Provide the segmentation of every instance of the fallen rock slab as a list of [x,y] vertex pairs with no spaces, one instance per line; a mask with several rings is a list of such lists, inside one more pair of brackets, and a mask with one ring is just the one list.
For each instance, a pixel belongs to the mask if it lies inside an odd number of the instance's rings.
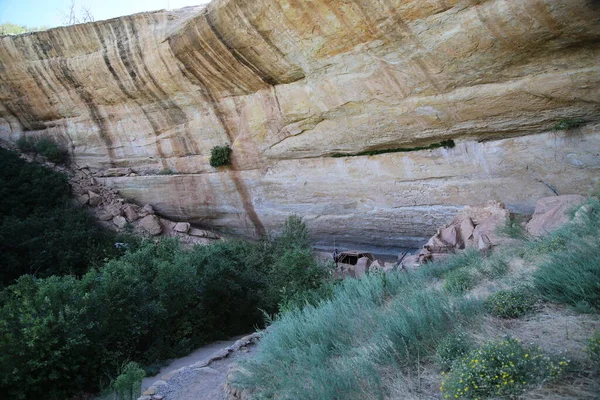
[[558,228],[569,221],[567,213],[572,208],[584,202],[586,198],[580,195],[562,195],[539,199],[536,204],[535,211],[532,218],[526,226],[527,232],[536,237],[544,235]]
[[190,229],[190,223],[180,222],[178,224],[177,222],[173,228],[174,231],[182,233],[188,233],[188,232]]
[[141,219],[139,223],[142,228],[149,234],[153,236],[157,236],[162,232],[162,228],[159,221],[158,217],[154,215],[148,215]]
[[96,193],[91,191],[88,191],[89,201],[89,205],[92,207],[97,207],[102,201],[102,197]]

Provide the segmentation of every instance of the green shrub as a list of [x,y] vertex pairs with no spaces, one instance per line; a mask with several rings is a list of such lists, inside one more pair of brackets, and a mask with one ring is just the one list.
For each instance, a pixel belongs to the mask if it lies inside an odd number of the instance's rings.
[[232,150],[229,146],[216,146],[212,148],[211,152],[210,165],[215,168],[222,166],[229,165],[230,161],[230,154]]
[[54,141],[46,137],[44,137],[37,139],[32,139],[22,136],[16,142],[17,146],[22,152],[39,154],[43,156],[48,160],[56,164],[68,164],[70,161],[70,155],[67,149],[62,148]]
[[547,356],[537,347],[521,345],[517,339],[508,338],[498,341],[490,342],[470,353],[458,363],[454,365],[450,373],[444,377],[440,389],[444,398],[475,398],[517,396],[529,387],[557,377],[568,364],[567,360],[554,360]]
[[488,312],[492,315],[503,318],[518,318],[534,310],[536,303],[536,299],[534,294],[529,288],[523,287],[506,290],[501,290],[489,296],[485,302],[485,306]]
[[596,331],[588,340],[587,347],[586,345],[586,350],[590,358],[596,369],[600,372],[600,331]]
[[287,235],[300,234],[297,242],[291,237],[281,241],[228,241],[186,250],[175,240],[142,243],[138,248],[133,247],[119,258],[108,261],[100,268],[89,271],[79,279],[69,276],[40,279],[25,275],[0,293],[0,385],[8,398],[23,399],[33,398],[66,399],[79,392],[94,392],[106,384],[105,378],[117,375],[124,362],[133,361],[150,366],[166,359],[180,356],[207,342],[251,331],[265,323],[262,310],[271,314],[277,313],[279,304],[299,298],[307,290],[320,291],[327,272],[313,261],[310,247],[306,248],[305,227],[298,221],[288,221]]
[[473,344],[468,335],[463,332],[457,332],[459,333],[452,334],[446,337],[437,347],[436,359],[439,365],[447,372],[457,360],[461,359],[471,351],[473,347]]
[[118,400],[135,400],[141,395],[141,384],[145,374],[144,370],[139,367],[137,363],[131,362],[123,367],[120,374],[113,383],[112,387],[116,394]]
[[13,216],[20,219],[26,218],[36,210],[49,210],[62,206],[70,200],[70,188],[67,177],[35,163],[29,163],[19,157],[17,153],[0,148],[0,220],[8,216]]
[[587,122],[583,119],[579,118],[566,118],[559,120],[556,124],[555,123],[554,130],[567,130],[576,128],[581,126],[585,124]]
[[129,235],[118,235],[100,227],[88,213],[72,204],[70,200],[70,187],[65,176],[35,163],[27,163],[12,152],[0,149],[0,254],[0,286],[11,283],[23,274],[34,274],[39,277],[70,274],[81,276],[90,268],[100,266],[106,259],[119,256],[123,251],[114,247],[114,242],[126,242],[133,248],[137,241]]
[[476,284],[476,278],[473,273],[469,270],[465,268],[462,268],[451,271],[445,275],[443,286],[444,289],[451,293],[460,294],[473,288]]

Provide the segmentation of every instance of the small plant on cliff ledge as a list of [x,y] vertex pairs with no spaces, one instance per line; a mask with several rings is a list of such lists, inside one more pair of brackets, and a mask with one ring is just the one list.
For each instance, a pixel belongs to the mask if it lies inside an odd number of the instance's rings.
[[556,130],[567,130],[577,128],[585,124],[587,122],[583,119],[579,118],[567,118],[559,120],[555,125],[554,128]]
[[230,154],[232,150],[229,146],[216,146],[212,148],[211,152],[210,165],[215,168],[218,167],[228,165],[230,164]]

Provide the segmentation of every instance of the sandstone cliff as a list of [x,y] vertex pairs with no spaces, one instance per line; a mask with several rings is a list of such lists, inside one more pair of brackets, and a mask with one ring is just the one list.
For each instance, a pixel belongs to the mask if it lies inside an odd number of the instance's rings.
[[[115,167],[131,167],[137,175],[102,179],[139,203],[151,203],[163,215],[245,235],[257,235],[278,226],[291,212],[303,215],[313,235],[318,239],[400,245],[431,234],[464,205],[494,200],[505,202],[510,209],[531,211],[537,198],[557,193],[586,193],[600,178],[600,90],[600,6],[593,0],[214,0],[209,6],[149,13],[0,39],[0,140],[15,141],[23,135],[50,135],[71,149],[77,163],[99,170]],[[217,171],[208,162],[212,146],[231,144],[234,165]],[[368,151],[423,147],[451,139],[456,147],[362,156],[332,157]],[[582,118],[590,122],[581,129],[557,132],[551,129],[562,118]],[[176,175],[157,175],[160,170],[172,171]]]

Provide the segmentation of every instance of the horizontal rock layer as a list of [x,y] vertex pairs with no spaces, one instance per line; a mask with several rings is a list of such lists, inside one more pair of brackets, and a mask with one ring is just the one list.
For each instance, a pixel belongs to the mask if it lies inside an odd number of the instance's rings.
[[[104,179],[138,202],[150,202],[166,216],[253,236],[277,226],[290,212],[305,215],[314,236],[326,241],[333,236],[350,240],[392,242],[431,234],[463,205],[494,200],[507,202],[507,206],[530,211],[538,198],[553,192],[585,193],[598,177],[598,116],[600,96],[600,8],[595,1],[523,0],[518,2],[503,0],[214,0],[209,6],[149,13],[0,39],[0,139],[13,142],[22,136],[50,135],[70,149],[77,163],[97,169],[130,168],[139,175],[170,171],[177,174]],[[456,148],[333,159],[333,154],[353,154],[366,151],[421,147],[451,139],[457,143]],[[233,166],[218,171],[209,166],[210,149],[225,143],[233,147]],[[562,118],[583,118],[591,124],[575,133],[547,133]]]

